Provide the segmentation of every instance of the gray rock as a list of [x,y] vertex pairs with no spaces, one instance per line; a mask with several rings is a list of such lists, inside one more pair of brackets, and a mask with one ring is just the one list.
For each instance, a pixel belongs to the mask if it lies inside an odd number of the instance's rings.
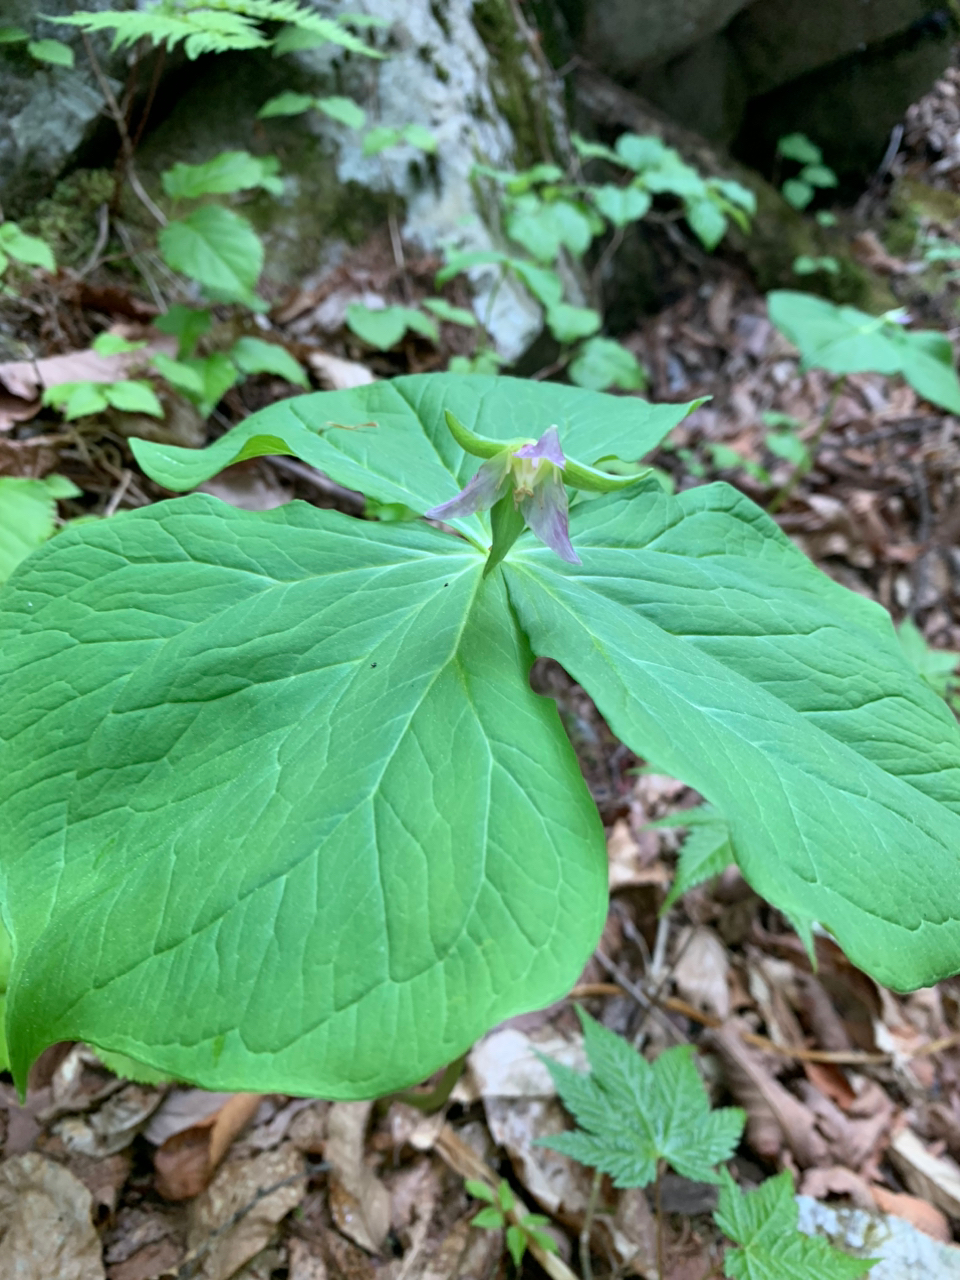
[[584,12],[581,36],[586,56],[607,73],[628,80],[652,64],[661,63],[686,50],[720,29],[747,4],[749,0],[588,0]]
[[919,1231],[903,1219],[884,1214],[871,1214],[855,1209],[838,1209],[805,1196],[798,1196],[799,1229],[807,1234],[825,1237],[834,1247],[841,1248],[859,1258],[876,1258],[881,1260],[867,1273],[871,1280],[960,1280],[960,1248],[939,1242]]
[[[79,6],[67,0],[3,0],[1,25],[23,27],[34,38],[56,38],[74,49],[74,69],[38,62],[29,55],[25,44],[0,44],[0,203],[6,216],[17,216],[28,210],[39,197],[48,193],[56,179],[95,130],[103,109],[103,99],[87,59],[81,36],[75,29],[43,21],[41,15],[59,16],[73,13]],[[115,91],[119,89],[125,61],[122,55],[110,55],[107,39],[96,39],[93,44]],[[89,0],[83,7],[100,10],[111,8],[109,0]]]

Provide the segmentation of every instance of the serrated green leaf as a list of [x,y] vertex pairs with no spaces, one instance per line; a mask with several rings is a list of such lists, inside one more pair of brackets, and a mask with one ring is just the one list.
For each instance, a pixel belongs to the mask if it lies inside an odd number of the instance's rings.
[[666,912],[686,891],[722,872],[736,860],[730,840],[729,825],[723,815],[707,804],[692,810],[682,810],[651,824],[652,828],[687,827],[689,831],[681,849],[673,884],[662,908]]
[[732,1280],[860,1280],[875,1265],[874,1261],[855,1258],[832,1247],[824,1238],[808,1236],[798,1230],[798,1213],[791,1176],[787,1171],[768,1179],[753,1191],[743,1193],[728,1172],[722,1169],[718,1207],[713,1216],[720,1229],[742,1247],[726,1252],[724,1274]]
[[41,267],[52,273],[57,269],[52,249],[42,239],[23,232],[15,222],[6,221],[0,224],[0,248],[6,254],[25,265]]
[[323,114],[349,128],[356,130],[363,128],[366,122],[366,112],[355,102],[349,98],[335,95],[315,99],[312,105]]
[[163,407],[149,383],[137,380],[123,380],[110,384],[104,384],[103,391],[109,405],[122,412],[141,413],[160,418],[164,417]]
[[597,391],[603,391],[613,386],[626,390],[638,390],[645,386],[647,381],[646,373],[634,355],[614,339],[595,337],[585,343],[570,366],[569,373],[572,381],[580,387]]
[[296,359],[282,346],[252,337],[245,336],[238,339],[229,352],[229,357],[241,372],[249,376],[260,373],[274,374],[304,388],[309,388],[309,381],[302,367]]
[[264,513],[243,512],[202,494],[67,529],[20,567],[0,596],[0,825],[4,831],[1,891],[15,946],[6,1030],[16,1079],[47,1042],[80,1038],[211,1088],[253,1087],[334,1098],[378,1096],[419,1081],[461,1054],[489,1025],[560,997],[577,977],[602,928],[606,907],[606,861],[602,827],[552,703],[529,689],[530,653],[509,611],[501,575],[483,576],[483,552],[424,525],[382,525],[295,503]]
[[571,510],[571,536],[584,567],[567,566],[523,536],[503,564],[512,602],[537,654],[553,657],[589,692],[617,736],[638,754],[694,787],[728,819],[737,863],[754,890],[785,911],[807,937],[815,920],[831,932],[856,965],[897,990],[930,985],[960,968],[960,920],[943,886],[954,882],[960,845],[960,729],[946,705],[910,670],[885,610],[831,582],[806,559],[756,506],[724,485],[702,486],[672,498],[651,486],[642,503],[613,495],[577,505]]
[[205,162],[198,164],[177,163],[161,175],[162,186],[167,195],[174,199],[195,199],[208,194],[226,194],[260,187],[275,195],[283,194],[283,181],[278,177],[279,161],[275,156],[257,157],[245,151],[224,151]]
[[[700,402],[683,405],[652,405],[637,398],[611,398],[563,385],[481,375],[438,374],[402,377],[349,391],[324,393],[279,403],[254,415],[202,451],[133,440],[132,447],[139,463],[154,480],[175,491],[190,490],[237,460],[269,454],[290,453],[379,503],[399,503],[421,513],[459,492],[477,469],[477,461],[454,441],[444,419],[447,409],[474,433],[501,439],[535,438],[553,424],[558,425],[561,447],[572,458],[592,461],[600,457],[642,458]],[[450,523],[484,548],[489,548],[489,523],[473,515]]]
[[303,10],[297,15],[295,22],[285,27],[274,42],[274,54],[278,56],[291,52],[316,48],[331,43],[363,56],[375,59],[382,59],[384,55],[367,44],[340,24],[344,21],[353,21],[360,25],[375,25],[363,22],[363,15],[342,15],[340,20],[324,18]]
[[960,382],[954,369],[952,345],[944,334],[933,331],[910,331],[888,316],[873,316],[849,306],[839,306],[809,294],[786,290],[772,291],[767,297],[770,318],[786,337],[799,348],[804,368],[819,367],[840,374],[867,372],[902,375],[921,396],[954,413],[960,413]]
[[263,266],[263,246],[249,222],[232,211],[210,204],[195,210],[181,220],[170,222],[159,233],[158,246],[167,265],[194,280],[214,297],[249,304],[256,300],[253,291]]
[[465,1190],[473,1197],[485,1201],[492,1204],[496,1198],[494,1190],[487,1183],[477,1180],[471,1179],[467,1179],[464,1184]]
[[508,1251],[516,1267],[520,1267],[528,1245],[527,1234],[518,1226],[514,1224],[507,1227],[506,1242]]
[[492,1206],[479,1211],[470,1222],[472,1226],[484,1229],[502,1229],[504,1225],[504,1216],[501,1210]]
[[[19,563],[51,537],[56,528],[56,501],[60,499],[79,496],[81,491],[69,480],[62,476],[52,475],[42,479],[0,477],[0,583],[5,581]],[[2,937],[3,927],[0,923],[0,956],[2,956]]]
[[718,1183],[715,1165],[733,1155],[745,1123],[745,1113],[737,1107],[711,1111],[707,1092],[694,1064],[690,1045],[663,1051],[651,1065],[627,1041],[597,1023],[578,1007],[590,1071],[587,1076],[544,1057],[560,1098],[580,1128],[538,1142],[610,1175],[616,1187],[644,1187],[655,1180],[659,1160],[664,1160],[681,1175],[695,1180]]
[[259,110],[257,114],[260,119],[297,115],[313,108],[315,103],[314,95],[286,91],[268,100]]
[[40,61],[53,65],[71,68],[75,65],[75,57],[74,50],[68,45],[58,40],[48,39],[34,40],[28,41],[27,48],[31,56]]

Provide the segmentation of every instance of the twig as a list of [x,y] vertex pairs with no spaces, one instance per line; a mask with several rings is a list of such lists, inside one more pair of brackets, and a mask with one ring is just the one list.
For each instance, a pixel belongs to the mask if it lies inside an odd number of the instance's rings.
[[322,473],[294,459],[279,455],[270,458],[270,465],[274,468],[298,479],[314,488],[319,492],[334,499],[353,510],[362,511],[366,501],[363,495],[338,484]]
[[133,144],[128,131],[126,121],[111,87],[100,65],[87,33],[82,31],[81,34],[87,55],[110,114],[116,125],[120,138],[128,180],[133,191],[144,206],[161,226],[166,226],[167,218],[144,189],[135,171]]
[[133,478],[133,472],[128,468],[124,468],[122,473],[121,480],[111,496],[109,501],[104,511],[104,518],[108,518],[114,515],[127,491]]
[[593,1280],[591,1251],[590,1244],[593,1224],[602,1178],[602,1174],[599,1169],[595,1170],[583,1223],[579,1238],[579,1253],[582,1276],[582,1280]]
[[599,948],[593,953],[598,961],[637,1002],[649,1015],[655,1015],[663,1027],[680,1043],[686,1043],[687,1039],[669,1020],[655,1001],[648,996],[608,957]]
[[161,312],[166,312],[168,308],[167,304],[143,257],[135,247],[131,236],[125,225],[119,220],[114,223],[116,231],[130,258],[134,263],[146,282],[154,302]]
[[92,272],[99,263],[100,257],[109,237],[110,221],[109,205],[105,202],[100,205],[98,212],[98,226],[96,239],[92,250],[86,262],[78,273],[79,278],[83,278]]

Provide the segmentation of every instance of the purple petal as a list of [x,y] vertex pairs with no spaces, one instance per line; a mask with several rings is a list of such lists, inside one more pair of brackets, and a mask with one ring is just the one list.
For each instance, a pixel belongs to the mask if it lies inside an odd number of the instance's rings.
[[577,564],[582,563],[571,545],[568,528],[568,507],[566,491],[558,477],[554,477],[537,486],[533,494],[524,498],[521,503],[521,511],[528,525],[536,537],[568,563]]
[[560,469],[564,469],[566,460],[560,445],[557,426],[553,425],[549,427],[535,443],[523,446],[515,451],[514,457],[526,458],[538,460],[544,459],[552,463]]
[[442,520],[464,517],[490,508],[498,498],[505,485],[510,460],[504,456],[498,456],[483,463],[461,492],[446,502],[432,508],[424,513],[427,518]]

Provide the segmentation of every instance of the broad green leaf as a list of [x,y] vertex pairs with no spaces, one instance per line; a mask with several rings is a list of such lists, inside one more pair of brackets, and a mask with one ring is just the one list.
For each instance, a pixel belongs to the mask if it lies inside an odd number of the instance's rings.
[[268,100],[260,109],[256,115],[261,119],[301,114],[313,108],[316,99],[311,95],[287,91]]
[[592,188],[591,194],[598,210],[616,227],[622,227],[645,216],[651,206],[651,197],[649,193],[634,186],[620,187],[612,185],[605,185]]
[[202,398],[205,390],[205,381],[197,369],[181,361],[173,359],[163,353],[157,353],[152,358],[153,367],[175,388],[193,398]]
[[197,164],[177,163],[161,175],[162,185],[167,195],[174,199],[195,199],[208,194],[226,194],[259,187],[275,195],[283,194],[283,181],[278,177],[279,161],[275,156],[257,157],[245,151],[224,151],[204,163]]
[[508,235],[541,262],[547,263],[555,261],[562,246],[576,257],[582,256],[594,237],[590,222],[584,213],[573,204],[562,200],[546,202],[534,195],[519,198],[515,211],[505,220]]
[[[552,424],[558,425],[561,447],[568,458],[589,464],[607,456],[635,460],[647,454],[698,402],[686,405],[652,405],[635,397],[615,399],[557,384],[479,375],[436,374],[402,377],[349,391],[320,393],[281,402],[252,416],[202,451],[136,440],[131,443],[139,463],[154,480],[175,492],[192,489],[235,461],[270,454],[291,454],[380,503],[399,503],[421,513],[455,495],[477,470],[477,460],[457,446],[444,422],[447,409],[474,433],[508,441],[523,437],[535,439]],[[450,522],[486,549],[489,545],[489,522],[475,516]]]
[[0,249],[3,253],[28,266],[39,266],[52,273],[57,269],[53,253],[44,240],[23,232],[15,222],[0,222]]
[[934,331],[908,331],[890,315],[873,316],[848,306],[839,306],[812,295],[783,289],[767,295],[770,319],[800,351],[804,367],[820,367],[838,374],[865,372],[902,375],[921,396],[955,413],[960,413],[960,382],[955,371],[952,345],[944,334]]
[[282,346],[252,337],[239,338],[229,352],[229,357],[243,374],[250,375],[264,373],[274,374],[294,384],[306,388],[310,387],[307,377],[298,361]]
[[70,481],[63,476],[51,475],[42,480],[13,477],[0,477],[0,583],[4,582],[19,563],[51,537],[56,528],[56,501],[60,499],[79,496],[81,491]]
[[81,381],[58,384],[45,390],[42,397],[42,403],[59,409],[68,421],[102,412],[108,407],[109,402],[106,392],[108,384],[88,381]]
[[541,1140],[539,1144],[563,1153],[612,1177],[615,1188],[644,1187],[655,1180],[659,1160],[664,1160],[685,1178],[712,1183],[720,1182],[714,1166],[732,1155],[741,1137],[746,1117],[740,1108],[711,1109],[706,1090],[694,1063],[690,1045],[668,1049],[650,1064],[626,1040],[598,1024],[578,1007],[590,1073],[585,1075],[544,1057],[562,1102],[578,1124],[576,1131]]
[[823,164],[811,164],[806,166],[801,170],[800,179],[815,187],[828,188],[834,188],[839,184],[835,172]]
[[439,340],[439,332],[433,319],[412,308],[400,306],[392,306],[376,310],[359,303],[351,303],[347,309],[347,325],[358,336],[370,345],[381,350],[390,350],[410,328],[433,341]]
[[366,156],[375,156],[396,145],[402,140],[402,133],[399,129],[387,126],[375,126],[364,137],[362,145],[362,153]]
[[688,831],[679,856],[674,881],[663,905],[664,912],[687,891],[706,880],[723,872],[736,859],[730,841],[729,825],[724,817],[710,805],[701,805],[691,810],[682,810],[650,824],[651,828],[686,827]]
[[413,123],[404,127],[402,131],[403,141],[412,146],[427,153],[434,153],[437,149],[437,140],[434,134],[423,125]]
[[179,389],[195,402],[201,413],[205,417],[209,416],[226,393],[238,380],[238,370],[232,360],[223,352],[213,352],[209,356],[184,360],[180,364],[200,379],[202,390],[198,397],[189,386],[189,375],[180,377]]
[[822,150],[802,133],[793,133],[780,138],[777,144],[777,154],[801,164],[819,164],[822,160]]
[[618,342],[612,339],[596,337],[585,343],[570,366],[569,373],[573,382],[580,387],[601,392],[613,386],[626,390],[637,390],[646,385],[647,379],[645,371],[635,356]]
[[422,306],[430,311],[442,321],[452,323],[471,328],[475,328],[478,322],[473,312],[461,307],[455,306],[443,298],[429,298],[423,300]]
[[574,983],[602,928],[606,907],[606,859],[602,828],[553,704],[529,690],[530,651],[509,610],[501,575],[482,576],[484,556],[467,544],[426,526],[382,525],[295,503],[264,514],[239,511],[202,494],[68,529],[24,564],[0,594],[0,897],[15,946],[6,1031],[16,1079],[48,1042],[78,1038],[213,1089],[256,1088],[334,1098],[376,1097],[427,1077],[499,1020],[557,999]]
[[798,178],[791,178],[783,183],[782,192],[785,199],[793,208],[801,211],[807,207],[815,196],[815,189],[808,183]]
[[27,49],[31,56],[38,60],[49,64],[71,68],[75,65],[75,55],[73,49],[68,45],[58,40],[47,38],[46,39],[28,41]]
[[149,383],[138,380],[125,380],[103,385],[103,390],[109,404],[118,410],[130,413],[141,413],[160,418],[164,416],[163,407]]
[[178,356],[180,360],[192,355],[198,339],[210,330],[212,322],[211,314],[208,310],[189,308],[180,304],[174,304],[168,311],[154,320],[154,327],[163,332],[177,337],[179,346]]
[[5,26],[0,28],[0,45],[12,43],[21,43],[29,40],[29,34],[25,29],[14,26]]
[[560,343],[571,343],[596,333],[602,322],[600,314],[592,308],[577,307],[562,303],[546,310],[546,321],[551,334]]
[[660,166],[671,151],[660,139],[653,136],[644,136],[632,134],[622,134],[616,140],[615,153],[619,162],[636,171],[642,171]]
[[196,281],[213,296],[223,300],[250,303],[256,300],[253,291],[263,266],[263,246],[249,222],[232,211],[213,205],[197,208],[181,220],[168,223],[159,233],[158,243],[161,254],[168,266]]
[[570,534],[583,566],[568,566],[523,536],[503,565],[512,603],[536,653],[554,658],[589,692],[619,738],[638,754],[694,787],[728,819],[736,859],[750,885],[789,916],[808,940],[814,920],[829,930],[853,961],[881,982],[901,990],[928,985],[960,969],[960,917],[952,891],[960,869],[960,731],[947,706],[910,670],[885,610],[832,582],[809,562],[756,506],[724,485],[702,486],[672,498],[652,486],[628,500],[612,495],[573,507]]
[[328,117],[352,129],[361,129],[366,124],[366,113],[359,105],[349,98],[341,96],[329,96],[315,99],[312,105]]
[[687,222],[705,248],[713,250],[726,233],[727,221],[725,215],[713,200],[708,197],[687,203],[685,212]]
[[93,340],[91,347],[97,354],[106,356],[131,353],[137,350],[143,349],[146,345],[146,341],[130,341],[118,333],[103,331]]
[[866,1259],[858,1259],[832,1247],[826,1239],[806,1235],[798,1230],[798,1212],[790,1173],[786,1171],[767,1180],[754,1190],[743,1193],[725,1168],[721,1173],[719,1203],[713,1219],[724,1233],[742,1247],[726,1252],[723,1274],[733,1280],[861,1280],[876,1262]]

